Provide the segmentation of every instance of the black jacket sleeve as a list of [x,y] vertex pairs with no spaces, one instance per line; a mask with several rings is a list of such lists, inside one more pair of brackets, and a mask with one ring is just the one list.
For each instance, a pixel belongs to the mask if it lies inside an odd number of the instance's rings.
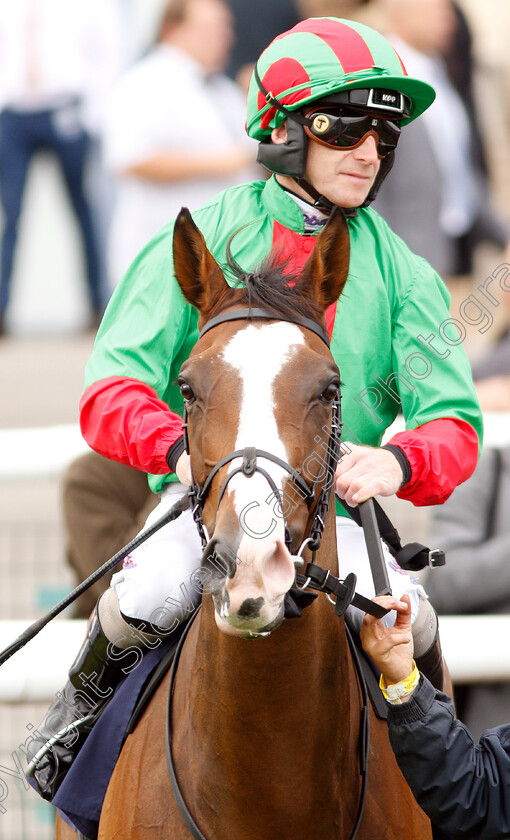
[[399,765],[419,804],[434,823],[454,837],[474,838],[481,840],[510,837],[510,725],[505,725],[486,731],[476,746],[465,725],[454,719],[453,704],[449,697],[435,690],[423,676],[411,700],[401,705],[390,705],[388,723],[391,744]]

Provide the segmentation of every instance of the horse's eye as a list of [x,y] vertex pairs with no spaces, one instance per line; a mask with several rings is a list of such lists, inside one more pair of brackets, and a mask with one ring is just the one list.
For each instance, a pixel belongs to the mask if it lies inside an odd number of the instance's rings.
[[337,397],[339,390],[339,383],[336,381],[334,381],[329,383],[327,387],[323,390],[320,396],[321,401],[325,402],[330,403]]
[[182,380],[179,384],[181,394],[185,402],[189,402],[195,397],[193,390],[189,384],[183,381]]

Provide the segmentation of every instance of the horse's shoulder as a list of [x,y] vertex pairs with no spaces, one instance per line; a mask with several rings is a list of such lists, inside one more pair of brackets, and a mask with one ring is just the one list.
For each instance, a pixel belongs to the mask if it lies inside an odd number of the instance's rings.
[[[159,684],[133,732],[127,737],[108,786],[101,815],[98,840],[111,840],[117,830],[122,829],[124,837],[141,838],[158,840],[167,830],[169,825],[179,825],[178,810],[172,795],[167,771],[164,745],[169,674],[167,673]],[[125,795],[131,790],[133,795]],[[124,794],[119,796],[119,790]]]

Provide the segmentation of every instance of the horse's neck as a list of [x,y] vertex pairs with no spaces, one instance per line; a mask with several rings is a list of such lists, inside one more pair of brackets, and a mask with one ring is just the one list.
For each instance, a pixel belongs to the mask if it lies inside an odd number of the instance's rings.
[[[250,641],[222,634],[216,629],[211,599],[204,599],[199,625],[189,639],[188,655],[180,671],[174,705],[174,722],[179,732],[175,747],[188,762],[184,772],[184,784],[194,801],[201,801],[209,784],[219,785],[221,789],[237,791],[237,798],[230,803],[230,808],[249,808],[253,798],[239,801],[239,779],[263,798],[273,782],[284,783],[291,799],[314,779],[314,807],[320,808],[338,796],[342,775],[352,768],[353,757],[346,746],[350,737],[356,743],[359,719],[358,696],[342,620],[335,616],[332,606],[321,593],[312,605],[306,608],[302,618],[289,620],[267,638]],[[323,542],[325,552],[336,551],[333,531]],[[294,806],[299,812],[300,802]]]
[[[252,705],[260,710],[262,698],[269,704],[279,704],[279,695],[300,700],[292,706],[300,708],[300,715],[308,702],[312,706],[327,696],[339,698],[335,695],[338,679],[332,680],[329,666],[334,665],[335,672],[343,678],[350,663],[348,647],[342,620],[335,616],[333,607],[323,594],[319,594],[315,602],[305,609],[301,618],[284,621],[279,628],[266,638],[249,641],[221,633],[216,629],[212,599],[204,599],[196,649],[193,681],[200,692],[229,697],[236,706],[242,704],[245,709]],[[330,529],[324,534],[322,551],[317,555],[316,562],[336,573],[337,569],[335,532]],[[323,669],[328,672],[327,679],[323,678]],[[251,688],[255,689],[257,697],[252,696]]]

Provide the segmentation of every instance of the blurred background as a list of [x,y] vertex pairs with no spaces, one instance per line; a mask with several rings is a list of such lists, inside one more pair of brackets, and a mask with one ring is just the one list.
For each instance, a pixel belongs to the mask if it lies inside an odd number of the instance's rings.
[[[209,175],[184,179],[152,168],[151,143],[167,144],[169,157],[178,144],[177,118],[171,115],[172,85],[181,85],[181,78],[159,79],[159,100],[150,100],[156,116],[145,109],[143,84],[151,84],[146,62],[165,38],[161,19],[169,4],[160,0],[0,0],[0,176],[2,237],[0,311],[0,642],[2,649],[23,628],[49,609],[77,583],[66,557],[67,538],[62,510],[62,480],[70,463],[87,450],[76,425],[84,370],[104,306],[132,255],[132,229],[147,239],[182,205],[198,206],[211,190],[263,175],[254,162],[257,149],[243,139],[244,114],[232,111],[228,139],[217,129],[218,162]],[[445,225],[432,237],[432,263],[438,254],[438,236],[445,239],[445,280],[452,295],[451,315],[466,326],[464,345],[473,365],[487,424],[486,459],[499,452],[499,467],[489,467],[480,479],[486,523],[468,536],[460,514],[481,515],[479,504],[473,514],[468,490],[459,512],[445,508],[437,522],[431,510],[395,500],[386,504],[404,540],[443,540],[454,558],[449,579],[438,569],[431,589],[456,591],[464,573],[463,549],[473,550],[475,571],[463,582],[471,597],[438,600],[443,614],[509,614],[510,584],[495,597],[483,596],[480,570],[492,563],[495,580],[510,553],[510,531],[501,505],[510,425],[510,387],[509,296],[495,279],[490,298],[479,289],[510,258],[507,244],[510,221],[510,7],[507,0],[369,0],[227,0],[236,40],[227,35],[221,55],[203,57],[211,73],[219,71],[239,86],[234,95],[242,102],[252,62],[271,39],[303,17],[328,14],[358,19],[374,25],[404,47],[408,68],[441,69],[446,96],[453,85],[458,117],[451,135],[467,148],[466,170],[473,186],[467,217]],[[37,725],[52,697],[46,683],[62,684],[81,635],[62,637],[61,672],[48,676],[43,644],[34,657],[18,661],[17,670],[0,672],[0,836],[6,840],[44,840],[53,836],[53,810],[23,786],[16,763],[30,723]],[[396,168],[381,191],[381,211],[399,233],[399,213],[409,196],[412,173]],[[504,720],[505,711],[495,721],[471,708],[465,675],[460,690],[470,725],[479,730]],[[484,678],[482,687],[490,699],[507,696],[508,681]],[[427,227],[416,208],[404,212],[414,229]],[[420,193],[421,186],[412,186],[422,205],[445,198]],[[187,114],[186,130],[194,134],[196,115]],[[412,12],[403,28],[402,2]],[[440,173],[445,161],[440,152],[436,164]],[[427,142],[418,136],[408,142]]]

